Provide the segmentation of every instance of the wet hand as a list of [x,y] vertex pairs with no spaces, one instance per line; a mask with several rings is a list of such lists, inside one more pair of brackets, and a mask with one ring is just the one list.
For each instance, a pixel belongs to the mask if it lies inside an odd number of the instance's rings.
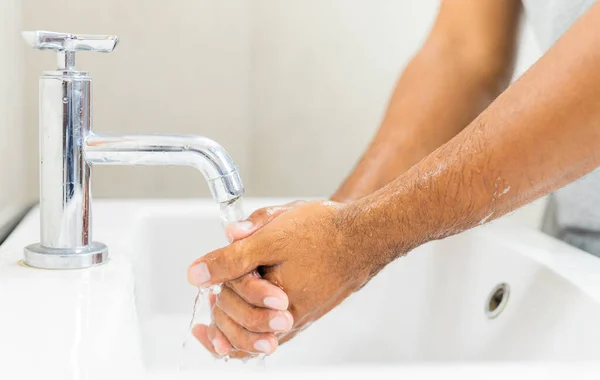
[[[222,293],[217,296],[209,295],[209,301],[213,318],[210,326],[200,324],[194,327],[192,332],[207,350],[218,356],[228,355],[237,358],[242,358],[248,356],[252,353],[271,353],[277,346],[277,339],[274,333],[286,332],[292,327],[293,319],[291,315],[287,310],[289,304],[287,296],[280,288],[261,278],[256,270],[235,280],[230,281],[222,285]],[[229,241],[233,242],[247,237],[282,214],[305,202],[301,200],[284,205],[268,207],[257,210],[245,221],[232,224],[226,227],[226,234]]]
[[[189,281],[196,286],[207,286],[225,282],[224,293],[214,299],[214,326],[198,326],[194,331],[199,340],[214,353],[220,354],[234,347],[242,351],[272,353],[280,343],[287,341],[299,331],[332,309],[349,295],[367,282],[371,274],[367,256],[356,254],[338,214],[343,205],[333,202],[310,202],[287,210],[247,237],[228,246],[210,253],[194,262],[188,272]],[[271,284],[279,286],[287,294],[288,304],[287,308],[293,320],[282,310],[277,311],[265,309],[264,299],[251,297],[276,289]],[[279,317],[278,321],[292,321],[291,328],[281,330],[272,328],[279,323],[269,323]],[[262,289],[251,290],[247,283],[257,283],[262,280]],[[243,280],[249,272],[255,278]]]
[[[290,312],[286,310],[288,305],[287,297],[282,290],[262,279],[257,273],[253,272],[222,286],[222,292],[217,295],[209,294],[209,300],[212,316],[212,322],[209,326],[201,324],[194,326],[192,333],[206,349],[218,357],[227,355],[233,358],[242,358],[256,354],[273,352],[278,345],[275,333],[287,331],[292,327],[293,319]],[[249,299],[244,299],[238,293],[254,295]],[[260,299],[264,293],[271,295]],[[272,295],[278,291],[282,294]]]

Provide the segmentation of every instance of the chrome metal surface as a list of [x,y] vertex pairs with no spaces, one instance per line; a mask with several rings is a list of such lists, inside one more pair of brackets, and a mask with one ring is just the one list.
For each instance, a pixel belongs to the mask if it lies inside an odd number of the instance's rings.
[[39,112],[40,144],[40,174],[41,244],[46,247],[67,249],[87,246],[90,242],[90,230],[91,220],[89,203],[91,196],[90,180],[91,170],[89,163],[85,161],[83,143],[91,127],[91,78],[84,75],[71,73],[70,75],[45,75],[40,78],[40,108]]
[[188,135],[97,135],[93,134],[87,137],[85,145],[85,155],[87,162],[96,165],[177,165],[194,167],[201,171],[208,183],[213,197],[219,203],[226,202],[239,197],[244,191],[240,177],[233,161],[227,152],[218,144],[212,140],[204,137]]
[[55,32],[45,31],[26,31],[22,33],[25,40],[28,44],[34,48],[41,50],[70,51],[91,51],[108,53],[113,51],[118,42],[118,36],[102,35],[75,34]]
[[44,50],[54,50],[58,52],[57,57],[57,68],[60,70],[75,70],[75,52],[80,51],[90,51],[106,53],[112,52],[118,43],[118,39],[116,36],[104,35],[76,35],[67,33],[63,33],[44,31],[25,31],[22,34],[26,42],[35,49]]
[[24,262],[29,266],[42,269],[82,269],[102,264],[108,261],[108,250],[106,245],[98,242],[93,242],[83,247],[70,249],[59,248],[61,249],[44,247],[41,243],[32,244],[26,247],[24,251]]
[[25,247],[25,263],[34,267],[52,269],[67,269],[82,268],[100,264],[108,259],[106,246],[91,239],[91,165],[182,165],[195,167],[205,176],[215,201],[221,203],[228,202],[241,196],[244,190],[237,168],[229,155],[219,144],[205,137],[169,135],[97,135],[92,132],[92,82],[87,73],[75,70],[75,55],[77,51],[111,52],[119,40],[114,36],[97,36],[38,31],[23,33],[24,38],[32,47],[43,50],[55,50],[58,54],[58,70],[45,72],[40,79],[40,109],[39,116],[40,138],[40,181],[41,243]]

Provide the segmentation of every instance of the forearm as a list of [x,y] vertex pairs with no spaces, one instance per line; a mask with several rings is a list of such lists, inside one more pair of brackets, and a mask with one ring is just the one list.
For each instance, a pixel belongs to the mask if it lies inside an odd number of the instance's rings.
[[[511,75],[516,31],[515,23],[518,6],[507,2],[495,3],[478,2],[472,3],[446,1],[442,6],[438,20],[425,44],[405,69],[398,82],[379,130],[354,170],[333,196],[333,200],[345,202],[358,199],[379,189],[396,178],[437,148],[452,138],[471,122],[507,85]],[[476,13],[475,21],[471,20],[468,27],[460,27],[466,21],[461,18],[467,10]],[[493,13],[491,17],[486,12]],[[480,35],[487,37],[472,37]]]
[[431,52],[424,51],[415,57],[407,67],[397,84],[385,117],[377,134],[352,173],[333,196],[333,200],[354,200],[371,193],[390,182],[455,135],[471,121],[485,108],[497,93],[499,86],[491,86],[483,75],[474,75],[469,66],[464,64],[455,58],[453,53]]
[[600,20],[600,6],[594,5],[549,52],[462,132],[389,185],[377,192],[345,207],[339,220],[354,234],[351,246],[373,262],[372,270],[377,271],[396,257],[427,241],[451,235],[498,217],[569,183],[600,165],[600,53],[597,47],[600,43],[598,27]]

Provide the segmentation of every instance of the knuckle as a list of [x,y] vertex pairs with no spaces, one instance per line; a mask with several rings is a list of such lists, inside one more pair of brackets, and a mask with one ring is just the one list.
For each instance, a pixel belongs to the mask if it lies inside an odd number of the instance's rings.
[[261,220],[267,217],[268,217],[269,213],[267,208],[262,208],[255,211],[250,215],[250,219],[255,220]]
[[253,280],[254,279],[252,275],[244,275],[244,276],[240,278],[235,281],[235,287],[237,292],[244,290],[248,288],[249,284],[251,284]]
[[[246,253],[247,254],[241,254],[237,256],[241,258],[239,259],[238,266],[242,266],[245,270],[249,271],[253,269],[255,269],[255,263],[257,258],[254,255]],[[243,287],[244,282],[243,278],[240,283]]]
[[[233,292],[229,287],[225,286],[223,286],[221,292],[217,295],[216,296],[216,303],[214,304],[221,306],[230,304],[232,300],[232,292]],[[221,308],[226,309],[226,307]]]
[[240,294],[239,289],[244,277],[247,277],[245,276],[244,276],[239,279],[232,280],[225,283],[223,290],[227,289],[227,291],[229,291],[233,292],[237,294]]
[[[222,255],[220,265],[230,274],[238,274],[240,270],[240,264],[245,264],[245,256],[242,251],[243,247],[237,243],[233,243],[230,247],[234,250],[226,252],[226,254]],[[235,281],[238,277],[234,278]]]
[[239,351],[235,350],[237,351],[232,351],[229,356],[232,358],[237,359],[244,359],[250,356],[250,354],[246,352],[242,351]]
[[242,296],[247,303],[254,306],[259,307],[263,307],[264,305],[263,301],[261,300],[265,297],[262,297],[258,294],[253,293],[251,292],[247,292],[242,295]]
[[231,343],[231,345],[235,348],[239,350],[250,351],[253,349],[253,346],[251,342],[250,343],[249,333],[245,332],[242,331],[229,337],[228,338]]
[[245,300],[251,303],[252,299],[257,297],[257,292],[258,294],[260,289],[258,289],[255,285],[257,281],[261,281],[259,279],[248,276],[244,276],[244,277],[237,286],[235,290],[238,295]]
[[238,279],[234,280],[228,282],[224,288],[224,289],[230,297],[238,297],[242,299],[242,300],[246,300],[245,296],[247,292],[247,287],[245,284],[248,280],[249,275],[244,275]]
[[254,332],[261,332],[264,330],[264,326],[268,324],[265,317],[261,311],[255,310],[247,314],[244,323],[244,327],[248,330]]

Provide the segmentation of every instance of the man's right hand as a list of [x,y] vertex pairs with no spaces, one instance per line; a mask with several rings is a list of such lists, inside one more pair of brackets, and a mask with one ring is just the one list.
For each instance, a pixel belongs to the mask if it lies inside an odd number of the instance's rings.
[[[336,202],[322,201],[302,204],[283,213],[262,228],[246,238],[201,257],[193,263],[188,272],[189,281],[196,286],[209,286],[221,283],[227,284],[225,291],[215,298],[214,328],[199,326],[195,331],[201,341],[210,350],[208,335],[219,340],[212,345],[219,346],[224,339],[239,351],[270,354],[278,347],[280,337],[282,342],[291,338],[298,332],[331,310],[353,292],[362,287],[382,266],[381,260],[376,260],[371,251],[378,248],[374,245],[363,246],[357,243],[366,241],[362,233],[357,233],[347,228],[346,206]],[[280,330],[271,325],[277,316],[265,308],[256,309],[252,297],[258,295],[229,285],[258,269],[263,279],[282,288],[270,287],[287,293],[289,307],[280,316],[287,319],[291,315],[287,322],[294,323]]]
[[[237,279],[223,284],[222,293],[217,296],[209,294],[209,299],[213,320],[210,326],[198,325],[193,328],[193,333],[206,349],[218,356],[229,355],[236,358],[248,357],[251,353],[271,353],[278,345],[278,340],[276,334],[283,334],[289,331],[293,324],[293,317],[287,309],[289,305],[288,297],[280,288],[261,278],[260,274],[256,270]],[[252,213],[247,220],[228,225],[225,230],[227,238],[231,243],[246,238],[276,218],[306,202],[302,201],[296,201],[291,203],[278,206],[265,207]],[[220,329],[215,322],[215,314],[219,320],[229,321],[227,331],[235,332],[247,338],[242,342],[240,338],[231,338]],[[243,319],[239,315],[253,315],[252,320]],[[260,343],[256,343],[261,340],[265,341],[269,344]]]

